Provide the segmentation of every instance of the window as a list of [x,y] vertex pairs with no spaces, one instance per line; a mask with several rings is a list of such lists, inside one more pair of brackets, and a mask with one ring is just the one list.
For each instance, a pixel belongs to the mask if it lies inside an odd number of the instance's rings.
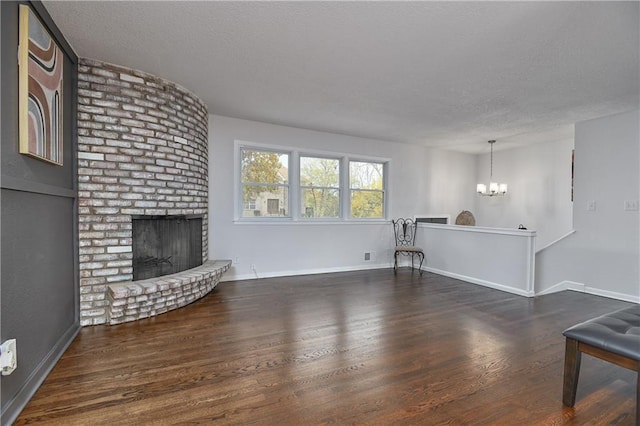
[[315,151],[307,152],[283,146],[254,144],[236,141],[235,208],[235,218],[240,221],[273,222],[303,222],[384,220],[386,215],[388,159],[365,157],[351,157],[346,154]]
[[349,168],[350,206],[350,216],[353,218],[384,218],[384,163],[353,161],[349,161]]
[[304,156],[300,156],[300,191],[301,213],[303,217],[310,218],[340,218],[340,160],[336,159]]
[[255,199],[251,199],[243,203],[243,210],[252,210],[250,211],[256,210],[256,204]]
[[267,151],[241,148],[241,192],[243,209],[242,217],[266,216],[277,217],[288,217],[289,195],[289,154],[285,152]]

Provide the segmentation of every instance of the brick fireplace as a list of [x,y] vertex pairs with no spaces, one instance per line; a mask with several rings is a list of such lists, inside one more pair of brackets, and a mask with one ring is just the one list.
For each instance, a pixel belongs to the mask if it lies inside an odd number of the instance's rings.
[[[161,313],[195,300],[192,296],[212,288],[229,264],[217,262],[217,270],[208,261],[208,124],[207,109],[203,102],[179,85],[146,73],[89,59],[80,59],[78,75],[78,171],[80,306],[81,325],[123,322]],[[196,216],[201,218],[201,266],[204,282],[199,285],[198,278],[168,275],[164,283],[174,280],[171,285],[161,285],[147,280],[133,282],[132,219],[141,216]],[[118,299],[118,295],[125,298],[126,303]],[[159,293],[152,296],[151,289]]]

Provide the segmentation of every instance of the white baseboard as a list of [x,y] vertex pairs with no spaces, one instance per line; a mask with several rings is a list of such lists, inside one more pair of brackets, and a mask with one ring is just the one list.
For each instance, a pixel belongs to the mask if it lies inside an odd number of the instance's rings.
[[501,284],[480,279],[446,271],[445,271],[430,267],[423,267],[424,270],[437,274],[479,285],[514,294],[521,296],[528,297],[533,297],[534,294],[521,289]]
[[615,292],[589,287],[585,287],[585,293],[593,294],[593,295],[605,297],[624,301],[636,303],[640,303],[640,297],[626,294],[622,293]]
[[[589,287],[582,283],[566,280],[552,286],[540,292],[535,293],[497,283],[463,275],[449,272],[430,267],[423,266],[423,270],[448,277],[521,296],[528,297],[541,296],[567,290],[575,291],[609,298],[636,303],[640,303],[640,297],[636,296]],[[221,282],[225,282],[289,276],[319,274],[341,272],[347,272],[363,270],[393,268],[393,263],[389,263],[325,268],[319,268],[299,270],[274,271],[263,273],[241,274],[233,274],[231,269],[222,277]]]
[[545,295],[555,293],[560,291],[569,290],[618,300],[636,303],[640,303],[640,296],[636,296],[623,293],[609,291],[587,286],[586,284],[582,283],[565,280],[546,289],[540,292],[536,293],[536,295]]
[[222,278],[221,282],[257,279],[264,278],[283,277],[287,276],[308,275],[330,273],[377,269],[385,269],[392,268],[394,264],[388,263],[386,264],[373,264],[342,267],[322,268],[318,268],[302,270],[275,271],[265,272],[263,273],[259,272],[248,274],[232,274],[230,269]]
[[585,292],[585,285],[581,283],[570,281],[565,280],[554,285],[542,291],[536,293],[536,295],[544,295],[551,294],[566,290],[572,290],[580,292]]

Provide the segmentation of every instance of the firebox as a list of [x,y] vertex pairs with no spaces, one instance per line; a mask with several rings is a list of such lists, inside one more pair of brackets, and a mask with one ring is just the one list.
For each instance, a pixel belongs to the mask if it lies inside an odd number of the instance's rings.
[[202,265],[202,215],[171,215],[167,216],[132,216],[132,223],[133,281],[140,280],[176,273]]

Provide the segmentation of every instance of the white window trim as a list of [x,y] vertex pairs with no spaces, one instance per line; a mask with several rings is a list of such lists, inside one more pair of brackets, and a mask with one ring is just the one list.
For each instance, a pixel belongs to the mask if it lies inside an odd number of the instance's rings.
[[344,196],[343,193],[344,187],[343,178],[344,158],[338,155],[325,153],[317,154],[319,153],[309,153],[309,151],[299,151],[297,154],[296,159],[298,166],[296,170],[298,173],[298,177],[296,181],[298,194],[297,206],[301,210],[301,201],[300,199],[302,188],[312,188],[312,187],[301,185],[300,176],[300,157],[321,158],[339,161],[339,171],[340,173],[338,183],[338,188],[314,186],[313,188],[337,189],[339,193],[339,216],[334,218],[317,217],[309,218],[303,216],[303,212],[299,211],[297,218],[302,221],[330,221],[328,222],[342,221],[344,217],[345,213],[343,209],[343,200]]
[[[292,171],[293,153],[290,148],[275,146],[267,146],[239,141],[235,141],[234,148],[234,222],[239,220],[246,221],[290,221],[294,216],[291,193],[293,187],[294,175]],[[257,150],[262,151],[280,153],[286,153],[288,156],[288,185],[280,184],[276,186],[287,186],[289,192],[287,210],[289,214],[288,216],[246,217],[242,217],[243,207],[243,201],[240,193],[242,188],[241,173],[241,153],[243,149]]]
[[[346,185],[346,190],[347,192],[344,197],[347,209],[345,213],[348,216],[349,220],[358,221],[363,221],[388,220],[389,203],[388,202],[388,183],[389,167],[390,161],[381,161],[378,159],[373,159],[370,157],[361,157],[346,157],[346,165],[347,165],[345,173]],[[383,218],[352,218],[350,208],[350,198],[352,190],[350,180],[349,166],[350,162],[379,163],[383,165],[383,191],[377,190],[355,189],[355,190],[377,192],[382,192],[383,198]]]
[[[389,178],[391,163],[391,158],[377,157],[311,149],[306,149],[287,146],[259,143],[241,140],[234,140],[234,215],[233,224],[262,224],[276,225],[295,224],[366,224],[387,223],[389,211]],[[285,152],[289,154],[289,209],[290,215],[286,217],[242,217],[241,176],[240,158],[242,149],[249,149],[265,151]],[[302,216],[300,197],[300,179],[299,160],[300,156],[305,156],[336,159],[340,160],[340,199],[341,218],[306,218]],[[349,161],[370,162],[383,164],[383,218],[350,218],[350,198]]]

